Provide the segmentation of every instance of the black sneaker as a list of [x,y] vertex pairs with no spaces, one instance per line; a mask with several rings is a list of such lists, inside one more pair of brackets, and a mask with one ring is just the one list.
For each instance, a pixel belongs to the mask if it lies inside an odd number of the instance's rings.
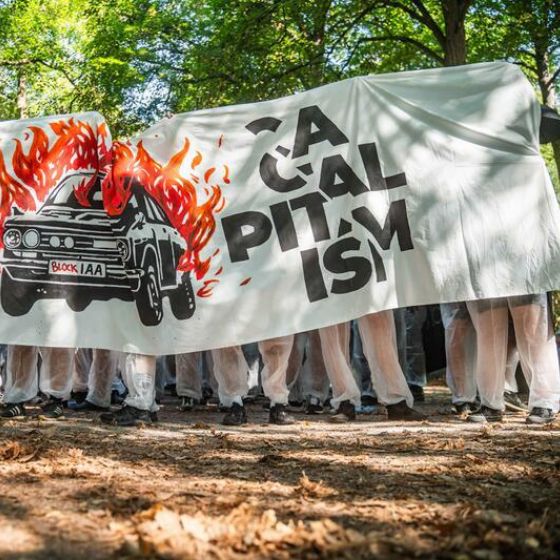
[[100,414],[99,418],[102,423],[117,426],[128,427],[137,426],[145,424],[151,424],[152,422],[157,421],[157,415],[154,413],[136,408],[131,406],[126,405],[114,412],[107,412]]
[[329,422],[334,423],[345,423],[356,420],[356,411],[355,407],[349,400],[345,400],[340,403],[338,409],[329,418]]
[[425,395],[423,387],[418,385],[410,384],[408,386],[416,402],[425,402]]
[[527,405],[521,400],[518,393],[506,391],[504,394],[504,398],[505,408],[512,411],[519,412],[526,412],[528,409]]
[[408,406],[405,400],[403,400],[395,404],[385,405],[387,412],[388,420],[413,421],[421,421],[426,420],[427,417],[423,414]]
[[270,408],[269,417],[269,423],[279,425],[290,425],[295,423],[296,421],[292,416],[288,414],[286,410],[286,406],[281,404],[276,404]]
[[462,402],[453,404],[452,409],[453,413],[459,415],[464,416],[462,415],[467,415],[475,411],[480,407],[475,404],[477,403],[469,402]]
[[99,412],[108,411],[110,407],[102,407],[94,404],[87,400],[79,402],[72,400],[68,402],[68,408],[75,411],[81,412],[92,411]]
[[306,401],[305,410],[305,414],[310,415],[322,414],[324,410],[322,405],[320,399],[316,397],[310,396]]
[[288,403],[290,407],[295,408],[300,408],[304,406],[304,401],[294,400],[290,400]]
[[23,403],[6,403],[0,410],[0,417],[9,419],[10,418],[19,418],[27,416],[26,410]]
[[222,421],[222,425],[233,426],[237,426],[242,425],[247,423],[247,416],[245,407],[237,403],[233,403],[224,417]]
[[526,424],[534,424],[541,425],[551,423],[554,421],[555,415],[551,409],[540,407],[533,407],[530,412],[526,419]]
[[503,418],[503,414],[501,411],[485,406],[481,406],[479,410],[468,415],[466,419],[468,422],[479,423],[483,424],[489,422],[501,422]]
[[43,418],[56,419],[60,418],[64,415],[63,404],[62,399],[51,398],[51,399],[41,406],[42,412],[38,416]]
[[191,411],[193,410],[196,404],[196,400],[194,398],[190,397],[182,397],[181,402],[181,403],[178,408],[179,410],[184,412]]
[[77,403],[81,403],[85,401],[88,393],[87,391],[71,391],[70,398],[69,402],[74,401]]

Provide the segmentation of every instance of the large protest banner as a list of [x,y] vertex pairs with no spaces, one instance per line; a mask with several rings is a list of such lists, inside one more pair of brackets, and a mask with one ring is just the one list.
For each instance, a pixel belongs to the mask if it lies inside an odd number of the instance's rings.
[[94,113],[0,124],[0,213],[3,247],[0,293],[0,342],[70,347],[95,347],[163,354],[227,346],[334,324],[375,311],[397,307],[542,292],[560,287],[560,212],[538,145],[539,105],[530,86],[517,67],[503,62],[351,79],[278,100],[195,112],[167,118],[130,141],[112,143],[102,117]]

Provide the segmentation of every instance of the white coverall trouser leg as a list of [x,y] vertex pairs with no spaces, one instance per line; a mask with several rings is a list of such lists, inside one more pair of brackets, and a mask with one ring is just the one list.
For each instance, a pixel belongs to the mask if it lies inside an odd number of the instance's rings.
[[179,354],[175,356],[176,368],[176,390],[179,397],[189,397],[199,401],[202,400],[202,374],[200,364],[202,357],[202,352],[193,352],[189,353]]
[[248,366],[242,350],[241,346],[234,346],[211,350],[213,366],[213,372],[218,384],[218,393],[221,404],[226,407],[231,407],[234,402],[241,405],[243,404],[242,398],[248,393]]
[[446,367],[446,382],[452,394],[452,404],[475,403],[477,392],[475,373],[476,351],[476,332],[465,302],[440,304],[441,315],[445,333]]
[[521,366],[530,381],[529,408],[540,407],[558,411],[560,398],[560,372],[555,341],[546,294],[497,298],[466,302],[477,332],[477,354],[476,377],[482,405],[498,410],[504,410],[504,397],[508,334],[508,307],[512,318]]
[[155,382],[156,368],[156,356],[131,353],[121,353],[121,370],[124,382],[128,390],[128,394],[124,401],[124,405],[147,411],[157,411],[159,408],[155,401],[156,395],[156,386]]
[[278,337],[259,342],[259,350],[261,354],[264,366],[261,375],[262,385],[265,396],[269,398],[271,406],[277,404],[288,405],[289,390],[287,382],[287,374],[291,355],[294,344],[295,335],[288,335],[286,336]]
[[353,405],[357,407],[361,405],[361,393],[349,364],[350,342],[350,323],[343,323],[319,329],[320,344],[322,349],[326,372],[332,387],[333,396],[331,400],[332,407],[337,410],[341,402],[346,401],[350,401]]
[[73,392],[87,393],[89,377],[92,359],[92,350],[88,348],[78,348],[75,353],[73,374],[72,389]]
[[[74,356],[75,350],[71,348],[52,348],[31,346],[9,345],[8,352],[4,403],[11,403],[27,402],[37,396],[39,390],[49,396],[58,399],[64,399],[68,397],[71,391]],[[38,353],[41,353],[42,361],[40,376],[37,372],[37,365]]]
[[379,402],[385,405],[396,404],[404,400],[409,407],[413,406],[414,400],[399,362],[397,347],[395,324],[392,309],[379,312],[372,313],[358,319],[358,325],[365,355],[372,374],[372,383]]
[[89,373],[88,392],[86,400],[94,405],[105,408],[109,407],[111,403],[111,395],[113,383],[117,373],[118,361],[119,357],[117,352],[109,350],[99,349],[94,349],[92,353],[92,360]]

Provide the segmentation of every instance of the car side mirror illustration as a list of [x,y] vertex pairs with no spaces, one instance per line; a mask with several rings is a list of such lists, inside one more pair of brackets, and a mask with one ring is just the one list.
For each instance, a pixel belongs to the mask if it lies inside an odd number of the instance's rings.
[[131,229],[137,229],[142,230],[146,222],[145,215],[141,212],[140,211],[135,214],[134,221],[131,227]]

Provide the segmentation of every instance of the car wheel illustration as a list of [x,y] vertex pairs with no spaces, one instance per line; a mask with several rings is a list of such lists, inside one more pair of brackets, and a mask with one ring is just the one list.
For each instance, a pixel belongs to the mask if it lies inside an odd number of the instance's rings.
[[5,269],[1,275],[0,298],[2,307],[6,313],[12,316],[20,316],[29,312],[36,300],[32,296],[32,290],[22,289],[21,284],[12,279]]
[[174,289],[168,292],[171,309],[175,317],[180,320],[188,319],[194,314],[195,308],[195,298],[190,277],[188,273],[184,273],[178,286]]
[[156,267],[150,261],[145,268],[145,274],[141,277],[140,286],[136,298],[136,304],[140,318],[143,324],[147,326],[153,326],[157,325],[161,322],[163,315],[162,298],[161,291],[156,271]]

